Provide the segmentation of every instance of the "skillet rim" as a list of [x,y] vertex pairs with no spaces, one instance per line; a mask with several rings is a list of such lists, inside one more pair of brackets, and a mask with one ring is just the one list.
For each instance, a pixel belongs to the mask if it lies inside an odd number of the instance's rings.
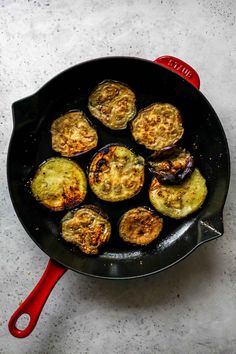
[[[27,233],[36,245],[46,254],[52,259],[65,267],[74,271],[80,274],[97,278],[115,280],[127,280],[145,277],[165,270],[173,266],[184,259],[200,246],[204,243],[222,236],[223,234],[223,222],[222,215],[228,192],[230,183],[230,153],[226,135],[220,120],[214,109],[210,103],[200,90],[199,90],[177,73],[168,68],[167,68],[162,65],[143,58],[127,56],[105,56],[102,57],[91,59],[74,65],[60,72],[53,77],[42,86],[33,94],[16,101],[12,104],[13,122],[13,127],[7,153],[7,177],[9,194],[15,211],[20,222]],[[165,71],[166,70],[186,83],[204,100],[214,114],[214,117],[217,121],[223,140],[223,144],[225,151],[225,156],[227,160],[227,171],[225,171],[226,180],[222,202],[218,207],[217,212],[213,213],[213,216],[217,214],[219,227],[222,230],[207,235],[206,239],[198,241],[188,252],[178,258],[173,262],[159,269],[157,269],[151,272],[145,272],[142,274],[138,274],[130,276],[106,276],[89,273],[79,270],[67,265],[60,260],[60,261],[50,255],[47,250],[43,249],[40,244],[28,230],[18,211],[11,188],[11,183],[9,175],[11,150],[14,138],[15,129],[18,123],[15,115],[15,111],[18,105],[32,100],[33,98],[38,96],[58,78],[64,75],[78,67],[97,61],[101,61],[109,59],[118,60],[120,59],[137,60],[141,62],[147,62],[150,64],[157,65]],[[201,222],[201,217],[199,217],[197,222]],[[197,227],[196,223],[194,226]]]

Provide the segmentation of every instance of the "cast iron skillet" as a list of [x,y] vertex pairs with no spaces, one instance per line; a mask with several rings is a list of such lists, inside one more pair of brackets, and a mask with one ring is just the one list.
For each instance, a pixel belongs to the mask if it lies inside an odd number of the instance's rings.
[[[217,238],[223,234],[222,211],[228,190],[230,173],[229,151],[225,135],[219,119],[210,104],[198,89],[200,82],[197,73],[185,63],[175,57],[162,57],[153,62],[133,57],[107,57],[93,60],[74,66],[52,79],[35,94],[14,103],[13,107],[14,127],[8,153],[8,184],[13,205],[22,224],[32,239],[50,258],[47,268],[37,286],[9,320],[9,330],[15,337],[24,337],[30,334],[34,327],[44,304],[53,287],[57,281],[68,268],[83,274],[101,278],[114,279],[131,279],[159,272],[178,262],[204,242]],[[123,131],[111,131],[91,116],[87,108],[87,102],[89,94],[96,84],[106,79],[117,80],[128,84],[136,94],[138,110],[154,102],[167,102],[176,106],[182,114],[185,131],[181,144],[194,154],[196,164],[206,179],[209,192],[206,201],[201,209],[192,215],[182,220],[176,221],[164,217],[164,229],[157,241],[146,247],[129,247],[119,240],[116,230],[116,224],[122,213],[132,207],[140,205],[151,206],[146,196],[151,177],[147,171],[145,187],[141,193],[129,201],[114,203],[100,201],[89,191],[84,204],[91,203],[97,204],[109,214],[113,229],[112,237],[103,253],[97,256],[87,256],[61,239],[59,224],[65,212],[53,212],[38,204],[30,194],[28,183],[40,163],[52,156],[59,156],[51,149],[50,136],[50,127],[52,120],[69,110],[82,108],[98,130],[99,138],[99,148],[109,143],[121,143],[133,148],[136,152],[146,156],[147,152],[134,142],[128,129]],[[31,317],[26,329],[21,330],[16,327],[17,318],[26,313]],[[73,159],[86,169],[94,151]]]

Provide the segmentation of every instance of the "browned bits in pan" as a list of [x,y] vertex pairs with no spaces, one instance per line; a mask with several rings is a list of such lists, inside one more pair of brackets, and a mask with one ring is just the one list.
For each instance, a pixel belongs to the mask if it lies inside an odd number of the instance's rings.
[[124,129],[127,127],[127,123],[135,116],[136,112],[136,108],[135,103],[136,99],[134,93],[126,85],[116,81],[109,80],[99,83],[90,95],[88,103],[88,107],[92,115],[100,121],[107,127],[115,130]]
[[151,105],[139,111],[139,112],[135,119],[131,123],[131,131],[134,138],[138,143],[144,145],[147,149],[158,151],[162,149],[167,146],[173,145],[182,137],[184,130],[182,125],[182,121],[180,113],[177,108],[172,105],[168,103],[155,103]]
[[107,145],[94,156],[89,169],[89,183],[92,190],[99,198],[105,201],[115,202],[125,200],[130,198],[137,194],[142,188],[144,181],[144,159],[140,156],[135,155],[131,150],[124,146],[116,145]]
[[146,245],[150,243],[157,238],[161,231],[163,226],[163,222],[161,218],[153,211],[144,207],[138,207],[129,210],[123,215],[119,224],[119,233],[121,238],[126,242],[139,245]]
[[61,227],[62,232],[62,236],[65,241],[70,242],[74,244],[79,247],[81,251],[87,254],[97,254],[102,246],[107,243],[110,237],[111,233],[111,225],[109,221],[107,216],[98,208],[92,205],[86,205],[77,210],[69,212],[62,220]]
[[51,128],[52,140],[52,147],[55,151],[59,152],[62,156],[69,157],[75,156],[89,151],[97,146],[98,140],[97,132],[91,125],[87,119],[84,113],[80,111],[72,111],[74,112],[69,112],[53,121]]
[[81,167],[76,163],[68,159],[59,157],[47,159],[47,161],[40,165],[31,183],[31,188],[34,198],[46,207],[52,210],[57,211],[70,208],[80,204],[85,198],[87,190],[87,183],[85,175]]

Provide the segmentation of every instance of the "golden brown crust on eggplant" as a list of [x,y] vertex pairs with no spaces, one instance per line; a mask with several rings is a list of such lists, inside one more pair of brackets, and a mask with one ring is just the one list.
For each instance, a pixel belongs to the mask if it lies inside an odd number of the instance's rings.
[[88,103],[88,107],[92,115],[100,121],[106,126],[111,129],[117,130],[126,128],[128,122],[133,118],[136,113],[136,109],[135,102],[136,99],[134,93],[125,85],[121,83],[111,80],[107,80],[98,84],[91,94]]
[[69,157],[78,155],[89,151],[97,146],[98,138],[96,130],[93,128],[82,111],[75,111],[73,112],[69,112],[53,121],[51,128],[52,140],[52,148],[63,156]]
[[83,253],[90,254],[98,254],[100,247],[107,243],[110,237],[111,233],[111,225],[107,217],[101,212],[92,206],[84,206],[79,209],[75,211],[69,212],[62,220],[61,227],[62,225],[62,236],[65,241],[70,242],[78,246]]
[[128,210],[122,217],[119,226],[119,233],[121,238],[126,242],[139,245],[146,245],[150,243],[157,238],[161,231],[163,226],[163,220],[155,214],[155,212],[147,209],[143,207],[139,207],[132,209]]
[[155,103],[139,111],[138,115],[131,123],[131,131],[134,138],[138,143],[143,145],[150,150],[154,150],[158,151],[162,149],[167,146],[173,145],[182,137],[184,130],[182,126],[182,121],[180,113],[177,108],[172,105],[168,103]]
[[179,185],[169,185],[161,184],[156,177],[152,180],[149,191],[149,195],[150,201],[156,210],[161,213],[172,218],[179,219],[184,217],[194,212],[200,208],[204,201],[206,197],[207,193],[207,188],[205,179],[196,167],[191,176]]
[[79,204],[84,200],[87,190],[87,181],[84,172],[78,164],[65,158],[58,157],[48,159],[47,161],[40,165],[31,183],[31,189],[35,199],[48,208],[55,211],[59,211],[67,208],[71,208]]
[[89,169],[89,183],[92,190],[100,199],[113,202],[125,200],[130,198],[137,194],[142,188],[144,181],[144,160],[141,156],[137,156],[130,150],[124,146],[116,145],[111,145],[105,147],[94,156]]

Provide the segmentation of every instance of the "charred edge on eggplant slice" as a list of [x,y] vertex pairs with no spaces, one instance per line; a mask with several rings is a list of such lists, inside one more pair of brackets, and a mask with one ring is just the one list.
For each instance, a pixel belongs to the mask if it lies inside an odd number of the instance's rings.
[[140,144],[145,146],[149,150],[159,151],[168,146],[175,144],[182,136],[184,132],[181,115],[178,109],[174,106],[168,103],[153,103],[147,107],[140,110],[135,118],[131,121],[131,132],[136,142]]
[[181,183],[184,179],[192,173],[194,168],[194,160],[190,153],[183,148],[175,146],[166,148],[160,151],[153,154],[148,158],[147,163],[150,172],[154,174],[160,182],[168,184],[177,184]]
[[201,207],[204,202],[207,195],[207,188],[205,179],[197,168],[195,168],[192,174],[179,185],[167,185],[160,182],[154,177],[151,183],[149,190],[149,198],[151,203],[156,210],[164,215],[168,216],[175,219],[179,219],[185,217],[190,214],[196,211]]
[[103,200],[111,202],[115,202],[129,199],[136,195],[141,189],[144,183],[144,158],[136,155],[128,148],[123,145],[117,144],[112,144],[106,146],[98,151],[93,158],[89,167],[88,176],[90,187],[97,197]]
[[98,254],[100,249],[109,241],[111,234],[111,225],[109,221],[108,216],[101,209],[94,205],[84,205],[82,207],[68,213],[64,217],[61,221],[61,235],[64,240],[73,244],[79,247],[81,251],[89,255],[94,255]]
[[55,211],[59,211],[72,208],[81,203],[85,198],[87,191],[87,182],[85,174],[80,166],[75,162],[65,158],[59,157],[55,157],[47,160],[39,166],[31,182],[31,188],[32,194],[36,200],[48,208]]
[[54,120],[51,126],[52,146],[53,150],[60,153],[62,156],[69,157],[77,156],[85,153],[93,149],[97,146],[98,141],[98,137],[97,133],[95,129],[82,111],[69,111],[62,116]]
[[154,211],[146,207],[138,207],[129,210],[123,214],[119,222],[119,234],[123,241],[133,244],[138,245],[147,245],[156,239],[159,235],[163,227],[163,219],[158,216]]
[[127,85],[117,81],[109,80],[105,80],[97,85],[90,95],[88,101],[88,108],[91,114],[107,127],[114,130],[119,130],[127,128],[127,123],[135,116],[136,112],[136,107],[135,103],[136,99],[135,95],[132,91]]

